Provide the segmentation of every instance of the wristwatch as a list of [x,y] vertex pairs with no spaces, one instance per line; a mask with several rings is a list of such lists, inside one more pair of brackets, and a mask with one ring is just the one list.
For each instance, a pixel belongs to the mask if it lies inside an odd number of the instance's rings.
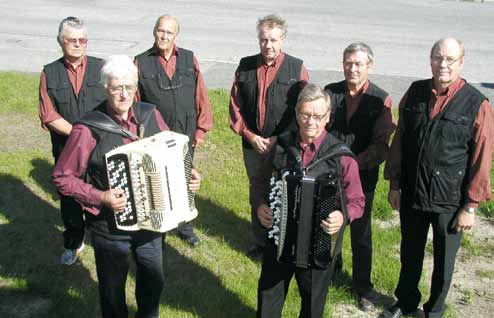
[[472,213],[470,214],[476,213],[477,209],[478,208],[471,207],[469,207],[465,209],[468,213]]

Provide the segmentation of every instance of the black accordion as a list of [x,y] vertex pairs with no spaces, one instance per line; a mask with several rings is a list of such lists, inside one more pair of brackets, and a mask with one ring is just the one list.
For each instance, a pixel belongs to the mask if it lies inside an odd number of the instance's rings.
[[273,212],[273,227],[268,231],[268,235],[277,246],[277,258],[279,262],[290,264],[303,268],[327,268],[333,258],[338,234],[330,235],[323,231],[320,225],[323,220],[341,204],[338,178],[334,171],[316,177],[305,175],[299,172],[285,170],[280,172],[278,178],[274,177],[271,180],[271,190],[269,198],[270,207]]

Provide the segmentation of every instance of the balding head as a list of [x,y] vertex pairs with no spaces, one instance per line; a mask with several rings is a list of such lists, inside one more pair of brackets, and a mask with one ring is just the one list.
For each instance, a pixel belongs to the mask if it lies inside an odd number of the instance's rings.
[[457,48],[459,52],[459,57],[464,57],[465,53],[464,46],[463,42],[455,38],[451,37],[447,37],[439,40],[435,42],[431,49],[430,55],[431,59],[435,53],[442,47],[446,47]]
[[446,37],[435,42],[431,50],[430,58],[431,64],[431,69],[433,77],[435,89],[441,91],[447,88],[460,78],[460,74],[464,63],[464,46],[462,42],[452,37]]

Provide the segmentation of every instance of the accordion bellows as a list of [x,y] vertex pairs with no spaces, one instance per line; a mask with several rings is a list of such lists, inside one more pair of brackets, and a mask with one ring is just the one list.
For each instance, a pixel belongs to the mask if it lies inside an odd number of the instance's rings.
[[116,148],[106,154],[106,162],[109,184],[110,188],[116,188],[124,190],[127,201],[127,205],[124,211],[115,213],[116,228],[126,231],[148,230],[158,232],[166,232],[176,228],[181,224],[192,220],[197,217],[198,213],[194,203],[194,193],[188,190],[188,186],[191,176],[192,163],[188,144],[189,138],[185,135],[169,131],[165,131],[152,136]]

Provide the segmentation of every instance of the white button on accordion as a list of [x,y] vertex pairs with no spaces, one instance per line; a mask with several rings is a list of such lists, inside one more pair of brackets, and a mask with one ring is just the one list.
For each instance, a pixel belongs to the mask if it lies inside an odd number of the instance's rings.
[[188,222],[197,217],[198,213],[194,203],[194,193],[187,189],[191,177],[192,161],[190,156],[187,136],[169,131],[165,131],[152,136],[116,148],[106,154],[106,162],[108,178],[110,188],[124,190],[127,201],[127,205],[124,211],[115,213],[116,225],[118,229],[128,231],[147,230],[164,233],[178,227],[182,223]]

